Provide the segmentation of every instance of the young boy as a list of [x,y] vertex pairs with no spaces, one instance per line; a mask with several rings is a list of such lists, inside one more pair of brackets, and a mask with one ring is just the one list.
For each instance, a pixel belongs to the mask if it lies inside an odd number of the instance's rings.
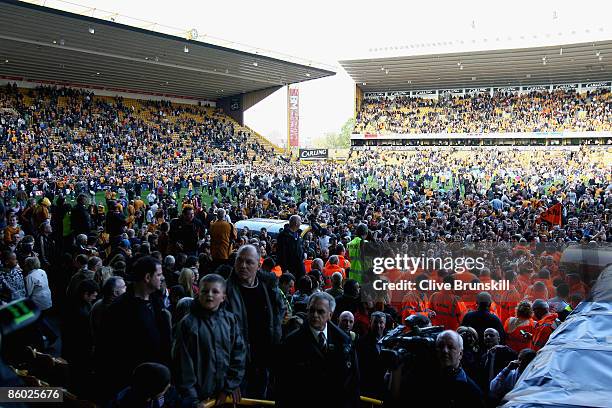
[[24,233],[20,226],[17,222],[17,215],[13,212],[9,212],[7,215],[8,224],[4,231],[4,243],[12,249],[14,250],[19,241],[24,237]]
[[192,303],[190,312],[178,323],[177,334],[172,353],[176,384],[185,406],[197,406],[198,402],[212,398],[216,400],[215,405],[223,405],[227,396],[231,396],[235,404],[240,401],[239,387],[244,376],[246,359],[246,347],[234,314],[219,307],[226,297],[226,282],[220,275],[210,274],[200,280],[200,290],[197,300]]

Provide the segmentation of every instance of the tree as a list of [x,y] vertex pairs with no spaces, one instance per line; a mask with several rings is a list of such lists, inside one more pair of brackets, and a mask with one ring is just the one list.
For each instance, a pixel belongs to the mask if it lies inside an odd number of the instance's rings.
[[350,148],[350,137],[352,133],[355,126],[355,118],[349,118],[344,124],[339,132],[330,132],[325,134],[324,136],[314,140],[315,147],[322,148]]

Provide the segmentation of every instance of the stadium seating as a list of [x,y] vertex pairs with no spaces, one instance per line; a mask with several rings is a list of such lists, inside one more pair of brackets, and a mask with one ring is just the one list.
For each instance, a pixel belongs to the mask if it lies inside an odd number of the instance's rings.
[[[0,89],[0,108],[2,115],[0,126],[0,156],[4,162],[0,172],[5,180],[12,177],[44,177],[51,174],[56,177],[69,175],[121,177],[130,172],[145,175],[180,169],[187,173],[202,163],[212,165],[253,164],[256,160],[263,161],[273,153],[274,146],[214,108],[102,96],[75,90],[44,87],[28,90],[10,86]],[[163,164],[158,163],[158,157],[164,157]]]
[[519,95],[500,93],[448,98],[432,99],[401,97],[382,97],[364,100],[357,118],[356,132],[391,133],[403,134],[414,133],[527,132],[574,131],[608,131],[612,129],[611,95],[609,90],[598,90],[585,93],[577,93],[573,91],[533,92]]

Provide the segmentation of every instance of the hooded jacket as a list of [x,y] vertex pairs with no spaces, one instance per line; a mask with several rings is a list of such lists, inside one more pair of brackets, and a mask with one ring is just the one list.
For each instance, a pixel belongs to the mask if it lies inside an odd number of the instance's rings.
[[236,317],[230,312],[221,308],[214,312],[210,312],[204,309],[198,301],[193,301],[190,312],[179,323],[176,331],[177,335],[172,351],[173,363],[175,370],[175,382],[181,396],[186,402],[191,403],[195,406],[199,401],[215,397],[222,391],[229,393],[240,386],[245,372],[246,356],[246,346]]

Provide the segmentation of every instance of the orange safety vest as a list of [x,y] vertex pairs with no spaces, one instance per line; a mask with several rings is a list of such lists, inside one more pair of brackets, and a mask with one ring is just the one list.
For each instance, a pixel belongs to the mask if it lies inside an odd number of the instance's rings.
[[526,275],[519,275],[515,281],[514,283],[516,288],[519,292],[520,293],[525,293],[528,288],[531,284],[531,280],[530,276]]
[[504,322],[509,318],[515,316],[516,310],[515,312],[516,307],[523,297],[516,289],[513,285],[509,290],[501,294],[499,306],[500,306],[499,310],[500,314],[499,316],[501,321]]
[[332,287],[331,282],[331,275],[336,272],[340,272],[344,281],[346,278],[346,274],[344,270],[344,269],[337,265],[330,265],[326,267],[325,266],[323,271],[323,275],[325,278],[325,282],[324,289],[328,289]]
[[444,329],[455,330],[459,327],[462,318],[466,311],[465,306],[461,300],[454,294],[447,292],[436,292],[431,295],[429,303],[431,309],[437,314],[432,320],[432,325],[440,325],[446,327]]
[[399,269],[395,268],[391,269],[387,269],[380,275],[387,278],[389,282],[396,282],[402,278],[403,274]]
[[557,326],[556,320],[558,316],[557,313],[549,313],[540,320],[535,323],[532,340],[532,348],[537,351],[544,347],[550,336]]
[[531,337],[525,337],[521,334],[521,330],[529,333],[533,335],[535,323],[534,319],[529,319],[527,322],[515,327],[514,330],[510,331],[510,323],[511,319],[518,319],[515,317],[511,317],[506,320],[504,325],[504,329],[507,335],[506,338],[506,345],[511,348],[518,353],[523,349],[532,347],[531,341]]
[[409,316],[415,314],[420,314],[424,316],[428,316],[427,302],[421,298],[417,292],[413,291],[408,291],[404,297],[402,301],[400,312],[402,322]]
[[528,288],[525,295],[525,298],[532,302],[536,300],[536,299],[540,299],[547,300],[550,296],[548,291],[545,287],[543,290],[538,290],[533,286],[535,285],[532,285],[528,287]]
[[303,261],[305,262],[304,263],[305,271],[307,274],[311,272],[312,268],[312,266],[313,260],[307,259]]
[[283,274],[282,269],[280,266],[281,265],[277,265],[270,270],[278,277],[279,277]]

